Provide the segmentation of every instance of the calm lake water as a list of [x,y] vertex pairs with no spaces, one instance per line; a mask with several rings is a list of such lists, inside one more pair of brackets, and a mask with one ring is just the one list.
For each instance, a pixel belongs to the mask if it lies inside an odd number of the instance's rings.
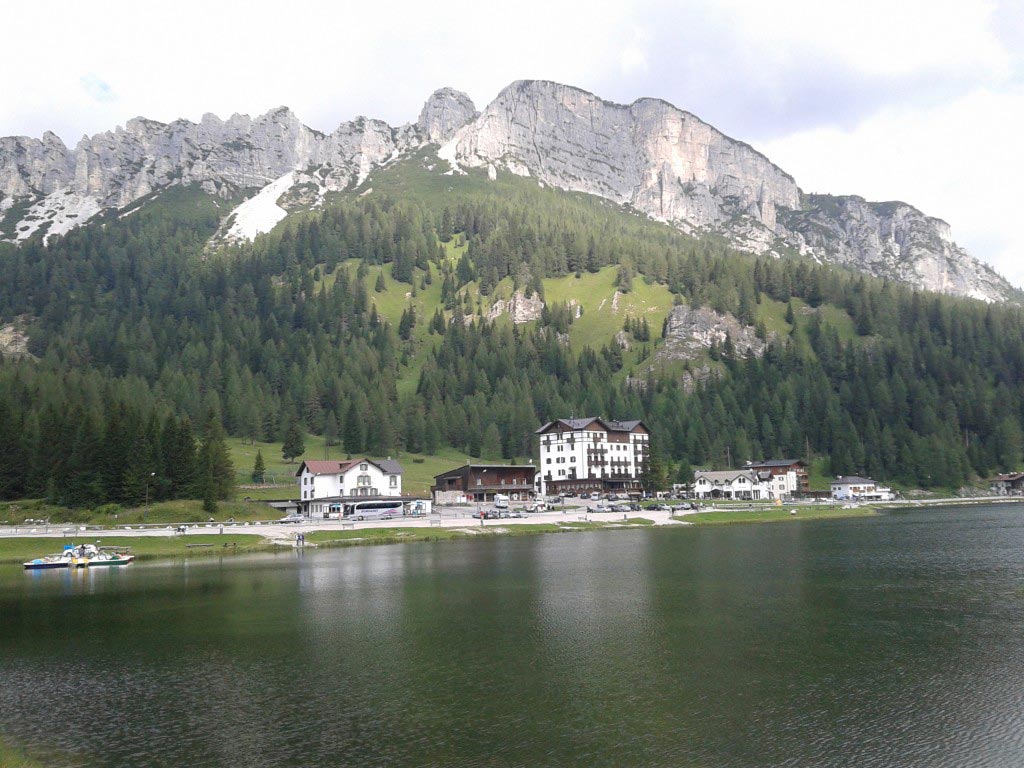
[[128,569],[34,573],[0,567],[0,736],[59,756],[60,766],[697,766],[1024,766],[1024,508],[1015,505],[898,513],[873,519],[534,536],[134,565]]

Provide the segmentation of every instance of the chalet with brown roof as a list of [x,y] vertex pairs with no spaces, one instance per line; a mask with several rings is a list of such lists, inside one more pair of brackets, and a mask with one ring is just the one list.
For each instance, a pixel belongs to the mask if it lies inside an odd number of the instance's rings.
[[1024,473],[1011,473],[997,475],[990,483],[990,491],[995,494],[1007,496],[1016,495],[1024,495]]

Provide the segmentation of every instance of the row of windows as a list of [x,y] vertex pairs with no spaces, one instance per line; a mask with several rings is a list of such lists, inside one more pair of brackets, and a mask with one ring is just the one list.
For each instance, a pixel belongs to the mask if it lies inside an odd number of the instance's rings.
[[[357,486],[364,487],[370,486],[372,482],[372,478],[368,475],[359,475],[357,478]],[[398,475],[388,475],[389,481],[389,486],[393,488],[398,487]],[[314,484],[314,477],[308,476],[304,476],[302,479],[302,485],[305,486]],[[364,467],[367,465],[361,465]]]

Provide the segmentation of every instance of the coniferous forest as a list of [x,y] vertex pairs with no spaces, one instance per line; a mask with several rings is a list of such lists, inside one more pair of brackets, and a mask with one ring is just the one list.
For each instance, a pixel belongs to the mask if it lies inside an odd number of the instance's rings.
[[[494,458],[532,456],[534,428],[545,421],[574,414],[644,419],[654,432],[652,480],[670,482],[693,466],[720,466],[762,456],[827,456],[833,474],[860,473],[922,487],[955,487],[976,477],[1019,467],[1024,453],[1024,315],[1020,308],[939,296],[794,258],[758,258],[737,253],[710,239],[694,239],[617,209],[559,192],[443,197],[387,193],[340,197],[321,209],[293,217],[254,244],[210,246],[222,215],[216,200],[194,189],[171,188],[130,216],[109,216],[52,241],[0,246],[0,323],[27,328],[31,356],[7,356],[0,365],[0,498],[44,497],[71,507],[189,497],[213,501],[231,495],[233,471],[224,446],[225,434],[262,440],[329,431],[351,454],[432,453],[446,446]],[[543,299],[547,280],[611,267],[623,293],[642,281],[666,287],[675,303],[711,307],[754,327],[760,302],[786,302],[793,333],[768,335],[764,356],[739,355],[728,340],[708,353],[709,375],[695,378],[645,365],[629,371],[614,338],[582,347],[566,342],[575,315],[565,303],[549,302],[538,320],[520,325],[486,319],[490,296],[504,283]],[[385,284],[382,267],[411,296],[439,284],[441,300],[427,313],[409,306],[391,321],[376,309]],[[850,317],[853,330],[837,328],[817,312],[794,318],[794,301],[809,308],[835,307]],[[631,319],[623,327],[635,343],[654,349],[662,329]]]

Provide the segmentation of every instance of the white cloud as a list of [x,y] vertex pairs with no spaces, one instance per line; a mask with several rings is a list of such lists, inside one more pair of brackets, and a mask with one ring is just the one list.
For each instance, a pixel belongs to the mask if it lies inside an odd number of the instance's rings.
[[748,0],[713,0],[709,4],[732,20],[738,35],[761,56],[775,59],[809,55],[843,63],[850,69],[872,75],[904,75],[924,70],[962,73],[966,70],[1007,73],[1009,55],[1000,44],[991,20],[997,4],[984,0],[899,0],[859,0],[855,3],[814,0],[790,0],[784,3],[752,2]]
[[642,72],[646,73],[649,69],[646,50],[648,43],[648,36],[642,28],[634,26],[629,40],[623,48],[620,54],[620,67],[622,74],[631,75]]
[[80,84],[87,94],[97,102],[101,102],[114,101],[116,97],[109,84],[102,80],[94,74],[89,74],[84,76],[80,80]]

